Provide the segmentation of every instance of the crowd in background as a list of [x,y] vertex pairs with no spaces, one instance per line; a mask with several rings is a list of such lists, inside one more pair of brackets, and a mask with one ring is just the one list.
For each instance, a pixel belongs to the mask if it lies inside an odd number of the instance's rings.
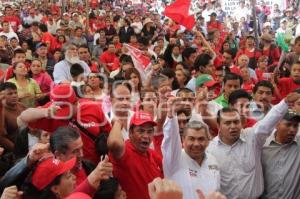
[[269,6],[262,0],[252,7],[250,2],[241,0],[231,16],[223,10],[221,1],[193,1],[190,7],[196,22],[191,31],[164,15],[164,9],[172,2],[146,0],[139,4],[126,0],[104,1],[91,0],[87,2],[77,1],[50,2],[40,1],[1,2],[0,11],[0,187],[1,199],[33,198],[48,199],[76,198],[123,199],[165,199],[170,198],[199,199],[254,199],[258,198],[275,199],[300,199],[300,135],[298,125],[300,120],[300,17],[298,9],[290,1],[285,9],[276,4]]

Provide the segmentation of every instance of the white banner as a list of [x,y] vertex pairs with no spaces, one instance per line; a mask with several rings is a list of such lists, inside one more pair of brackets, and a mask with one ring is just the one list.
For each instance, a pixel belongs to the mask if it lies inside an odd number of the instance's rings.
[[[232,16],[237,9],[239,8],[239,4],[240,0],[222,0],[221,2],[222,8],[227,14]],[[286,0],[264,0],[264,1],[268,7],[269,7],[271,11],[274,4],[278,4],[282,12],[286,7]],[[247,0],[244,2],[249,5],[251,5],[251,1]]]

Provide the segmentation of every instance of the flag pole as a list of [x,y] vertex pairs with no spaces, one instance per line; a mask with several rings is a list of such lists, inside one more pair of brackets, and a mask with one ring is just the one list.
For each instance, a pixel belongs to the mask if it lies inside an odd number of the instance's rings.
[[258,46],[259,37],[258,32],[257,21],[256,10],[256,6],[255,8],[256,4],[256,0],[251,0],[252,13],[253,19],[254,17],[253,24],[253,29],[255,36],[254,34],[256,42],[256,46]]

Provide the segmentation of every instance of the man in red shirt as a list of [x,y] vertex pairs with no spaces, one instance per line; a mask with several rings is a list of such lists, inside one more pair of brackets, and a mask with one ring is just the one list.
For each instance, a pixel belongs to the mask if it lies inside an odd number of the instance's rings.
[[220,22],[216,20],[217,14],[214,12],[210,14],[210,20],[211,21],[207,22],[207,30],[208,32],[212,32],[214,30],[219,30],[221,33],[223,28],[222,26],[222,22],[221,24]]
[[146,112],[136,112],[133,116],[130,122],[129,139],[125,143],[121,131],[123,123],[117,118],[114,122],[114,124],[108,139],[108,147],[110,151],[110,157],[114,167],[113,173],[115,177],[117,177],[121,186],[126,193],[128,199],[149,199],[148,190],[148,184],[157,177],[162,177],[162,160],[158,153],[149,148],[153,138],[154,132],[154,127],[156,124],[150,114]]
[[118,58],[115,53],[116,52],[116,48],[114,44],[111,41],[108,46],[108,48],[105,52],[100,55],[99,60],[101,64],[103,64],[104,69],[106,69],[109,71],[105,71],[109,73],[113,71],[119,69],[113,67],[115,61],[117,61],[114,59],[118,59]]
[[14,32],[18,32],[18,31],[21,26],[21,21],[17,16],[13,15],[14,12],[11,6],[6,6],[5,9],[5,18],[4,16],[3,21],[7,21],[9,22],[11,26],[14,31]]
[[52,92],[50,94],[51,101],[45,105],[41,107],[28,109],[23,112],[18,118],[18,122],[19,126],[28,125],[32,128],[45,130],[51,133],[53,133],[58,127],[71,125],[71,126],[80,128],[75,123],[75,121],[81,126],[80,131],[82,139],[84,145],[83,150],[84,157],[96,164],[99,162],[100,158],[96,151],[95,141],[91,139],[91,137],[81,130],[81,129],[85,129],[90,134],[96,137],[105,132],[109,132],[111,129],[110,123],[106,119],[99,102],[89,100],[85,99],[77,100],[75,93],[71,86],[68,84],[60,84],[53,88]]

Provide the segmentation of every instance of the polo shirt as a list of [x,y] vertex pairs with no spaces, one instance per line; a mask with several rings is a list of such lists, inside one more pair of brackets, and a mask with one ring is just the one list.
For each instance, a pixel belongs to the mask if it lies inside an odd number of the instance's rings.
[[125,143],[125,154],[119,159],[115,159],[110,153],[110,158],[113,165],[113,174],[118,180],[122,188],[126,193],[128,199],[137,199],[135,198],[144,199],[150,199],[148,192],[148,184],[154,180],[155,178],[159,177],[163,178],[162,169],[162,160],[157,153],[153,150],[149,148],[146,153],[141,153],[137,151],[131,142],[128,139]]
[[225,99],[224,94],[221,95],[213,101],[217,102],[216,103],[222,106],[222,108],[227,108],[229,106],[228,102],[229,101]]
[[281,120],[288,110],[288,106],[284,100],[271,109],[269,113],[261,120],[257,122],[254,126],[250,128],[242,129],[239,139],[232,145],[225,144],[220,138],[220,136],[215,137],[210,143],[207,149],[208,152],[215,156],[220,168],[221,181],[220,190],[227,198],[234,199],[242,199],[240,198],[254,199],[258,198],[263,193],[264,187],[264,182],[261,162],[262,150],[267,138],[273,131],[277,123]]
[[275,131],[267,140],[263,148],[262,157],[262,164],[264,176],[264,183],[265,187],[264,192],[261,198],[264,199],[277,199],[281,198],[288,199],[292,199],[299,198],[300,194],[300,137],[298,136],[295,137],[294,141],[288,144],[280,144],[275,141]]
[[181,186],[183,191],[183,199],[197,199],[199,198],[196,191],[197,189],[201,189],[205,195],[211,192],[219,190],[220,186],[220,173],[217,161],[213,155],[206,153],[205,157],[200,165],[186,153],[182,146],[179,131],[178,119],[175,117],[171,119],[167,118],[163,128],[164,137],[162,142],[163,166],[164,176],[169,179],[173,180]]

